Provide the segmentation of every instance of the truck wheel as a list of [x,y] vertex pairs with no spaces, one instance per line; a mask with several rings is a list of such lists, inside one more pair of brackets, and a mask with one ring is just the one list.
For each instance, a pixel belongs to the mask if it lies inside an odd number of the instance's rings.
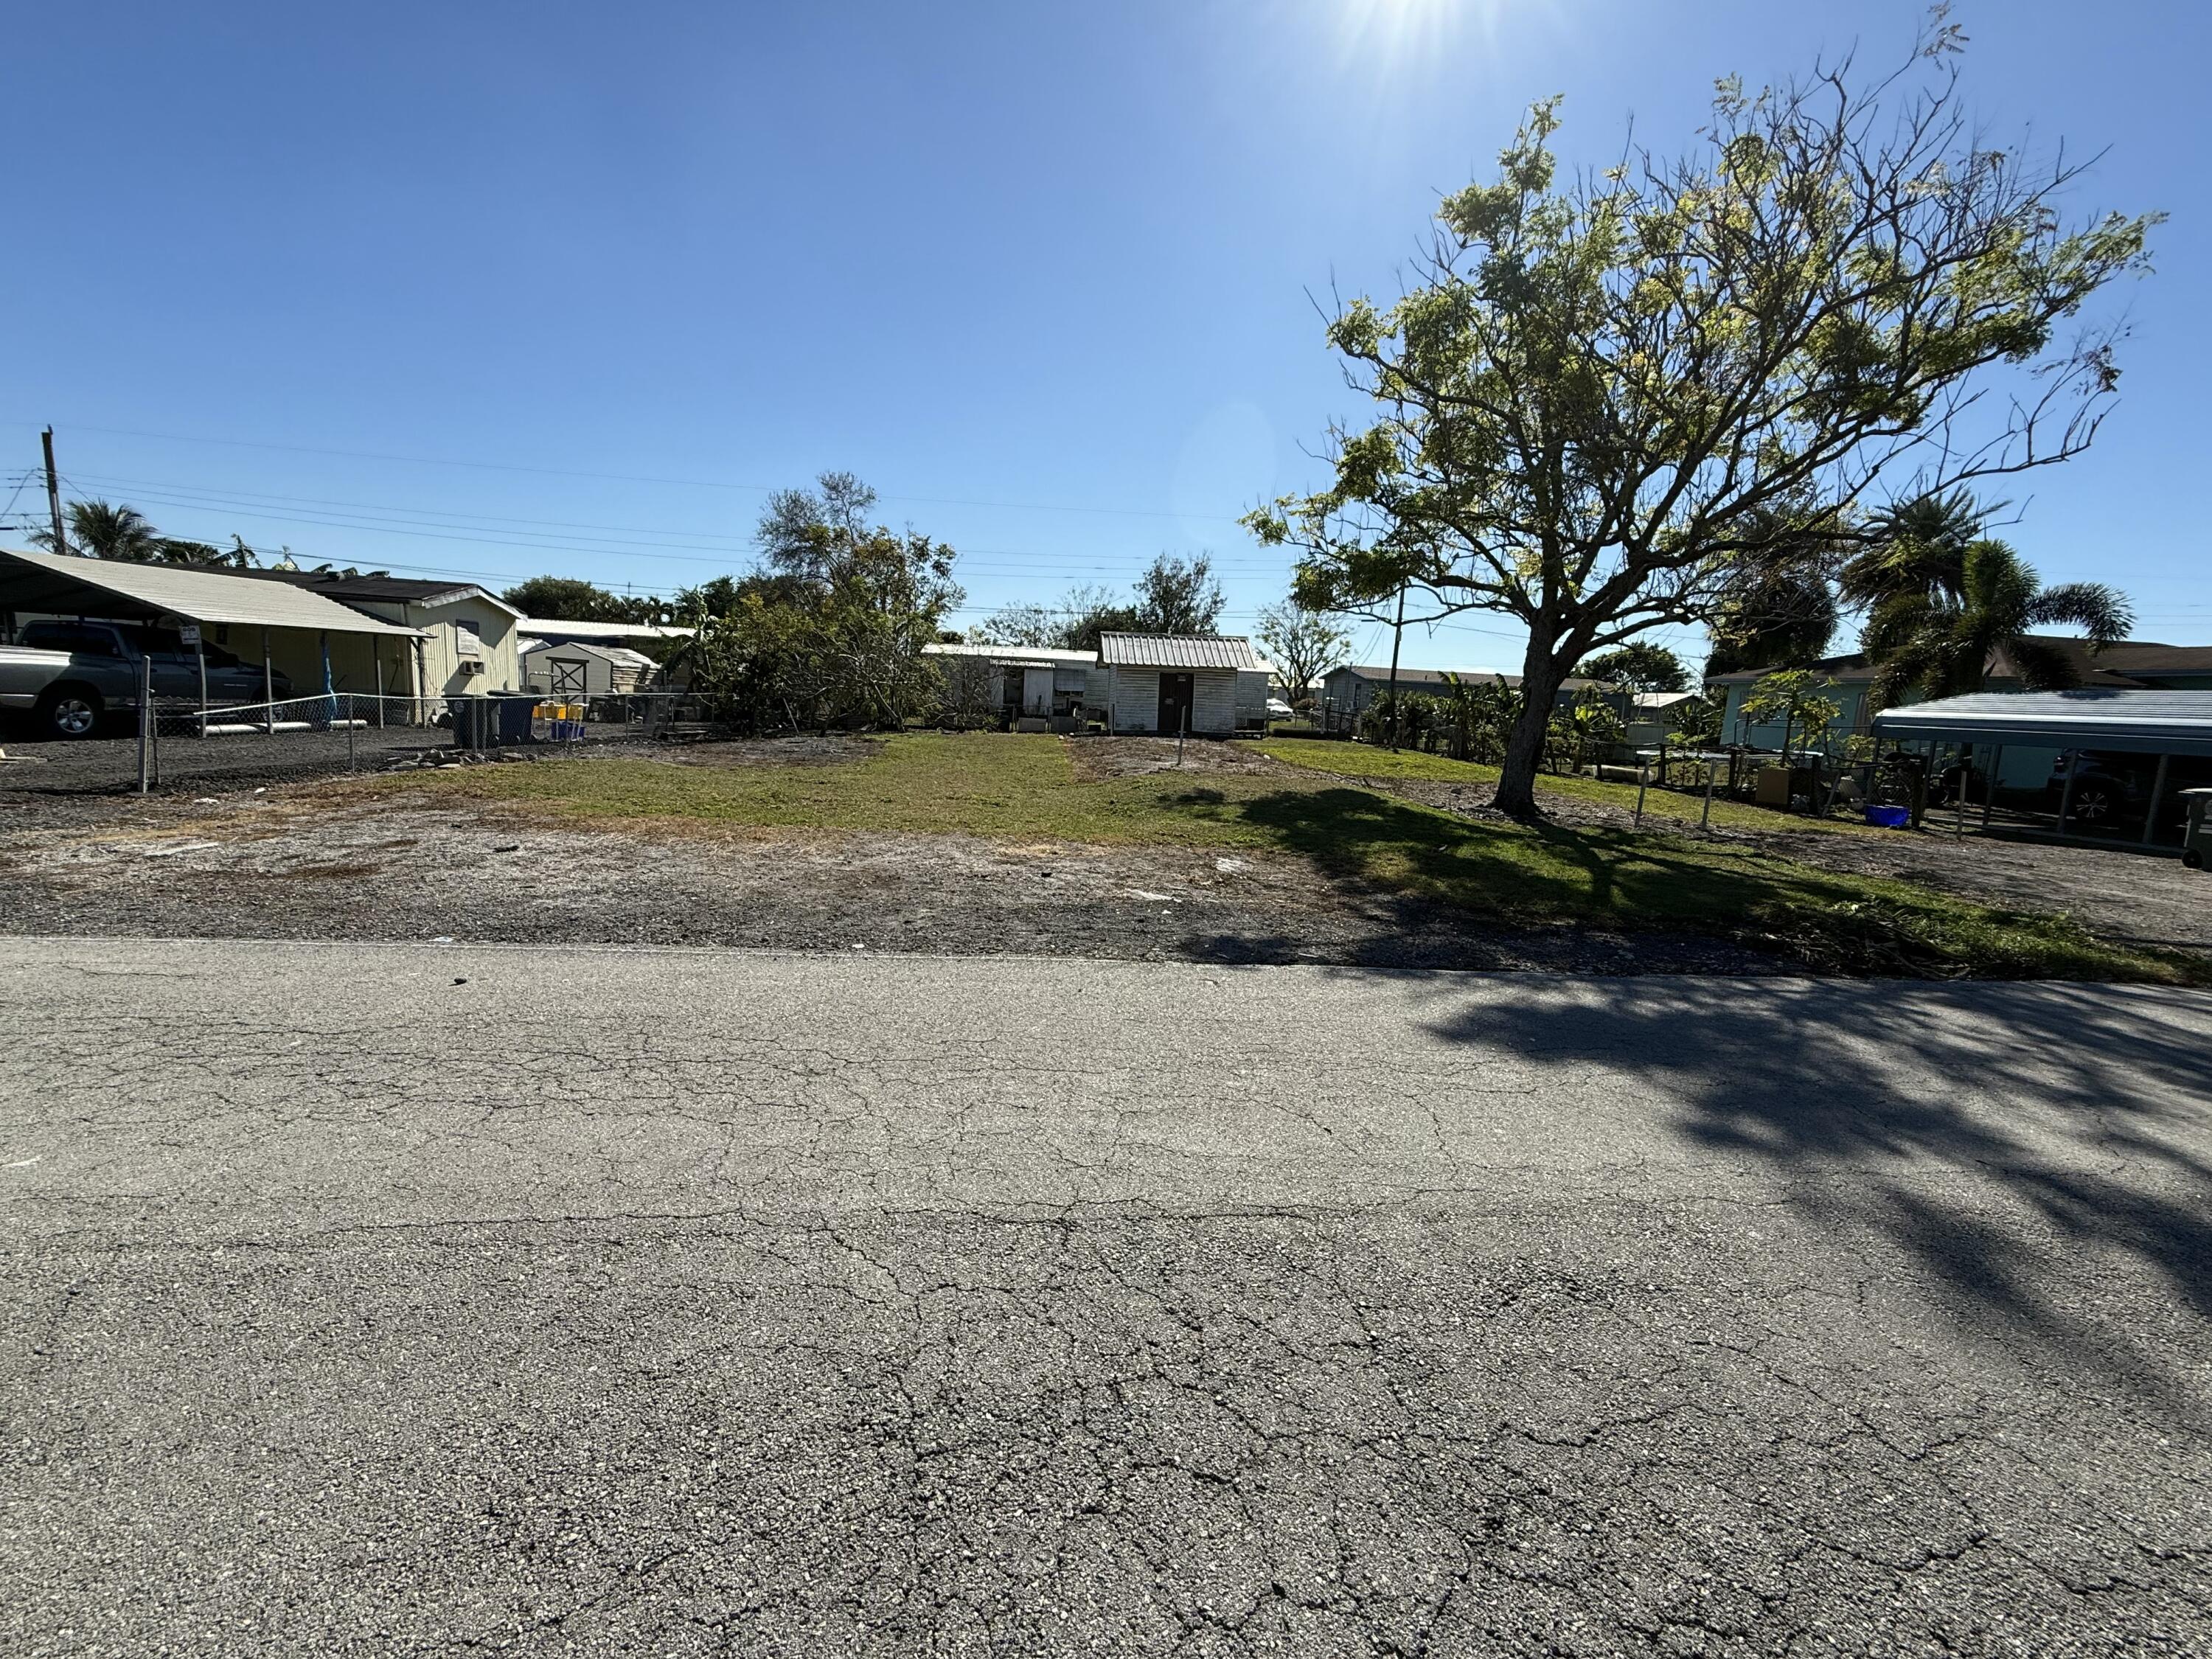
[[40,724],[49,736],[64,739],[86,739],[95,734],[102,713],[102,701],[95,691],[73,687],[49,690],[40,697],[38,708]]
[[2202,869],[2204,865],[2204,853],[2200,849],[2192,848],[2185,851],[2182,854],[2182,862],[2185,867],[2192,869]]

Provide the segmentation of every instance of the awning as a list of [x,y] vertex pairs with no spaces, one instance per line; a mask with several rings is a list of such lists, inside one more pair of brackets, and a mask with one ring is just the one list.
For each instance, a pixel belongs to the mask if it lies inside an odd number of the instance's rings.
[[1979,693],[1887,709],[1874,716],[1871,731],[1878,738],[2015,745],[2027,747],[2212,757],[2212,691],[2086,689],[2056,692]]
[[0,550],[0,609],[145,621],[170,617],[186,622],[411,638],[422,637],[422,630],[395,624],[290,584],[175,566],[146,564]]

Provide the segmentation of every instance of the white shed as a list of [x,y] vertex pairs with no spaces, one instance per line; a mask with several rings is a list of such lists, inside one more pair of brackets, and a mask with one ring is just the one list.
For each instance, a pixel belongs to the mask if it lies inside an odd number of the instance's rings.
[[628,695],[647,688],[659,671],[659,665],[648,656],[627,647],[571,641],[541,643],[526,651],[520,659],[525,684],[530,691],[556,701]]
[[1243,686],[1256,683],[1263,711],[1267,669],[1243,636],[1153,636],[1110,633],[1101,635],[1099,660],[1103,687],[1093,681],[1092,699],[1107,708],[1109,730],[1115,732],[1230,736],[1238,728]]

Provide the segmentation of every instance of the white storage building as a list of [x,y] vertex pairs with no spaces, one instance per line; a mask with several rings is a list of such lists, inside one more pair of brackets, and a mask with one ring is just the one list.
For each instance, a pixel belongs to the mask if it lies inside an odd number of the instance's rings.
[[524,652],[520,659],[525,687],[532,692],[561,702],[609,696],[626,696],[650,688],[660,665],[646,654],[623,647],[570,641],[535,643]]
[[1263,717],[1269,671],[1243,636],[1157,636],[1109,633],[1102,635],[1097,669],[1092,679],[1091,702],[1106,709],[1109,731],[1118,733],[1229,736],[1238,728],[1243,707],[1253,704],[1252,723]]

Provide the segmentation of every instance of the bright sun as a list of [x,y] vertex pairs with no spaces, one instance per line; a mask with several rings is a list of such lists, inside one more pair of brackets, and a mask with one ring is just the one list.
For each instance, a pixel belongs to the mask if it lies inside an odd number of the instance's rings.
[[1471,21],[1487,28],[1504,0],[1338,0],[1346,46],[1397,58],[1421,50],[1439,47],[1462,26]]

